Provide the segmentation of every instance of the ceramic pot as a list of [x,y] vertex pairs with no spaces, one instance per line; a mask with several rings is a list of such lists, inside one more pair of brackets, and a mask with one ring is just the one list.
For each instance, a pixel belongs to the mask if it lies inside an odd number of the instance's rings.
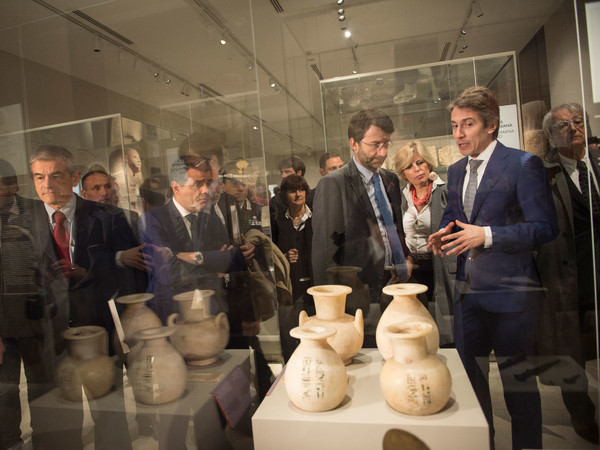
[[426,415],[433,414],[441,410],[447,404],[451,390],[451,378],[449,370],[443,362],[434,355],[428,354],[426,346],[426,336],[432,332],[433,328],[428,322],[403,322],[385,327],[383,331],[392,341],[394,357],[384,364],[380,373],[380,385],[385,398],[389,405],[394,409],[400,412],[411,415]]
[[346,302],[346,311],[355,311],[360,308],[363,312],[363,316],[367,317],[370,307],[370,295],[368,286],[364,284],[358,275],[362,270],[362,267],[352,266],[331,266],[326,269],[327,277],[329,284],[338,285],[343,285],[351,287],[352,291],[347,295]]
[[222,312],[215,316],[210,316],[200,321],[194,322],[179,322],[177,313],[170,315],[167,320],[168,326],[174,329],[170,339],[172,343],[179,352],[184,358],[187,364],[201,366],[211,364],[218,360],[218,355],[227,345],[229,338],[229,323],[226,314]]
[[[126,308],[120,316],[121,323],[124,333],[124,342],[128,345],[130,349],[134,347],[137,342],[133,339],[133,335],[138,331],[144,329],[159,327],[163,325],[160,319],[150,308],[146,306],[146,302],[152,299],[155,295],[148,293],[139,293],[118,297],[115,301],[120,304],[126,305]],[[118,354],[124,362],[125,360],[118,336],[115,331],[113,338],[113,346],[117,354]]]
[[345,313],[346,296],[352,291],[351,287],[340,285],[322,285],[309,288],[306,292],[314,297],[316,316],[309,317],[305,311],[300,311],[299,322],[300,327],[309,326],[331,325],[338,331],[327,341],[340,356],[346,365],[352,361],[352,357],[361,349],[364,338],[364,327],[362,310],[358,309],[354,317]]
[[209,306],[210,296],[214,294],[214,290],[197,290],[176,295],[173,299],[178,302],[180,314],[176,313],[170,315],[167,320],[167,325],[175,329],[170,338],[171,342],[184,358],[187,364],[202,366],[214,363],[218,360],[218,355],[227,345],[229,338],[229,324],[226,314],[222,312],[213,317],[209,313]]
[[152,405],[167,403],[177,399],[185,392],[187,380],[187,368],[182,357],[167,339],[175,330],[171,327],[159,327],[137,331],[133,338],[141,342],[141,347],[135,352],[135,356],[131,359],[128,371],[129,380],[136,400],[141,403]]
[[204,290],[196,289],[196,290],[184,292],[173,296],[173,300],[178,303],[178,310],[183,317],[182,320],[186,322],[196,322],[201,321],[210,316],[210,297],[216,292],[213,290]]
[[289,398],[294,405],[300,409],[313,412],[328,411],[338,406],[342,401],[346,393],[348,378],[344,364],[338,354],[328,343],[328,339],[336,333],[336,328],[326,325],[311,325],[291,329],[290,334],[301,341],[285,367],[285,388]]
[[413,283],[403,283],[386,286],[383,289],[384,294],[392,295],[393,299],[384,312],[379,320],[376,332],[376,342],[379,350],[385,360],[390,360],[393,356],[391,339],[382,332],[385,327],[395,323],[410,321],[423,321],[431,324],[433,328],[432,332],[427,336],[427,350],[429,354],[435,355],[439,347],[439,330],[427,308],[418,300],[417,295],[427,291],[427,287],[425,285]]
[[58,385],[64,397],[72,401],[83,401],[82,388],[88,400],[104,396],[111,390],[115,380],[115,366],[107,351],[108,343],[108,333],[104,328],[96,326],[83,326],[65,330],[62,334],[63,338],[67,341],[68,355],[62,359],[57,368],[56,376]]

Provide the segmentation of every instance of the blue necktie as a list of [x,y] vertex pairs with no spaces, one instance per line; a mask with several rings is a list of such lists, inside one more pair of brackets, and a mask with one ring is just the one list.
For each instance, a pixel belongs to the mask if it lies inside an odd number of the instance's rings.
[[376,196],[376,200],[384,222],[391,249],[397,275],[403,280],[407,281],[407,269],[406,262],[402,247],[393,219],[390,209],[388,207],[385,195],[382,190],[379,178],[379,174],[375,173],[372,177],[374,187]]

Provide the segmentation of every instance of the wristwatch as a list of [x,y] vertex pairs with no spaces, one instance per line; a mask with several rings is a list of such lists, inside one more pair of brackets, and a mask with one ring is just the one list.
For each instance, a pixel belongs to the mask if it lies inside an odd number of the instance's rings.
[[195,253],[194,260],[197,266],[203,264],[204,260],[204,258],[201,252],[200,251],[196,251]]

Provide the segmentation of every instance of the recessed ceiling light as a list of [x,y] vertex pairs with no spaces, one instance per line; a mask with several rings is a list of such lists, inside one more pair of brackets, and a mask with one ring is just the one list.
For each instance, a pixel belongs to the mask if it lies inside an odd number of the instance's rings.
[[221,45],[225,45],[227,42],[225,38],[222,38],[220,41]]
[[344,15],[340,15],[338,18],[339,21],[342,22],[345,20],[345,16]]
[[339,15],[343,15],[345,11],[343,10],[345,9],[342,8],[338,9],[338,13]]
[[340,5],[342,5],[344,2],[344,0],[337,0],[337,4]]
[[350,30],[346,30],[344,33],[344,35],[346,38],[350,38],[352,34],[351,34]]

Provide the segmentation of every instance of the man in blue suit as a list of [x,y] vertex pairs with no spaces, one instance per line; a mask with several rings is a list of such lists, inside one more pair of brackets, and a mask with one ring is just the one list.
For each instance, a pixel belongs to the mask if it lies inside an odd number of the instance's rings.
[[[457,255],[457,269],[454,307],[456,346],[490,426],[491,445],[493,449],[493,417],[487,375],[489,370],[487,359],[492,350],[499,359],[521,357],[533,354],[536,322],[542,292],[533,254],[534,248],[555,238],[558,232],[556,214],[542,161],[537,157],[519,150],[506,147],[497,141],[499,121],[499,108],[494,93],[484,87],[471,87],[462,92],[449,106],[453,135],[460,151],[465,157],[448,168],[448,202],[438,231],[430,236],[429,243],[436,255]],[[518,392],[512,392],[504,378],[506,404],[512,420],[512,441],[514,449],[542,447],[541,406],[535,377],[529,377]]]

